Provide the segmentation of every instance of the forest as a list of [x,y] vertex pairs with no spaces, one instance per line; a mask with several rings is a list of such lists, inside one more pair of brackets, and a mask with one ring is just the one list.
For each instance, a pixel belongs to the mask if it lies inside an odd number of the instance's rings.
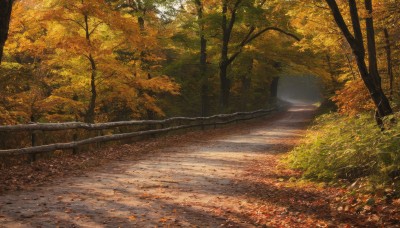
[[274,94],[270,94],[272,82],[282,74],[304,74],[319,73],[331,87],[324,62],[318,55],[332,55],[331,64],[341,63],[332,54],[316,53],[306,40],[299,42],[301,36],[310,36],[314,34],[302,34],[297,28],[300,18],[292,18],[287,12],[289,6],[295,15],[297,10],[292,2],[266,1],[186,1],[180,3],[176,1],[52,1],[30,1],[15,1],[12,12],[10,28],[1,66],[1,124],[12,124],[34,122],[48,122],[83,121],[91,123],[137,119],[151,119],[166,116],[205,116],[217,113],[251,110],[265,106],[273,100]]
[[[323,1],[206,1],[151,0],[147,1],[68,1],[52,0],[45,1],[25,0],[14,2],[8,34],[1,65],[1,124],[12,124],[32,122],[63,122],[67,121],[104,122],[134,119],[152,119],[167,116],[205,116],[217,113],[251,110],[265,106],[275,99],[274,88],[281,75],[314,75],[319,76],[325,97],[332,98],[338,104],[340,112],[351,114],[374,109],[374,103],[379,104],[380,97],[386,97],[377,110],[382,117],[391,113],[386,96],[396,105],[399,93],[398,66],[398,32],[396,28],[399,23],[397,1],[374,1],[373,31],[358,18],[367,17],[369,12],[361,6],[355,19],[349,10],[341,14],[342,22],[358,20],[357,26],[343,23],[344,28],[338,27],[328,7]],[[373,77],[382,79],[382,89],[378,88],[380,83],[370,83],[364,75],[364,70],[374,72]],[[368,95],[368,91],[379,90],[371,100]],[[347,7],[345,2],[335,6],[338,10]],[[374,48],[365,43],[374,38]],[[374,70],[367,70],[367,60],[373,66]],[[364,56],[367,48],[370,55]],[[368,37],[364,41],[363,34]],[[354,30],[355,36],[349,31]]]
[[[400,204],[400,29],[400,0],[152,0],[0,0],[0,127],[39,123],[81,123],[85,126],[120,121],[159,121],[173,117],[209,117],[215,115],[246,112],[252,113],[278,106],[290,106],[278,96],[279,83],[295,78],[315,79],[321,93],[322,101],[309,105],[316,107],[309,127],[300,143],[291,143],[285,154],[272,163],[276,167],[284,166],[300,177],[277,178],[280,182],[298,180],[301,186],[306,180],[337,188],[345,186],[348,195],[340,202],[351,202],[347,213],[366,216],[379,215],[381,220],[352,224],[361,226],[393,224],[400,221],[399,212],[392,208]],[[78,135],[70,132],[68,137],[84,137]],[[347,224],[341,219],[337,226]],[[269,223],[274,227],[282,224]]]

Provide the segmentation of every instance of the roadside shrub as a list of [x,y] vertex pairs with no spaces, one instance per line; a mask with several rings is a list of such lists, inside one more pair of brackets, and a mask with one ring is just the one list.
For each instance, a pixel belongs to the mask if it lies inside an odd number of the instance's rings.
[[332,113],[323,115],[316,119],[313,126],[309,130],[306,138],[303,143],[294,149],[288,156],[285,161],[291,168],[300,169],[304,171],[304,178],[326,181],[333,181],[341,179],[345,179],[351,181],[361,178],[367,179],[370,183],[383,186],[390,183],[398,182],[400,170],[400,124],[396,123],[390,123],[389,118],[387,121],[387,129],[382,132],[376,125],[374,120],[370,114],[362,114],[351,117],[347,117],[336,113]]
[[336,95],[332,99],[333,103],[334,101],[338,107],[338,112],[348,115],[352,116],[368,111],[374,110],[375,107],[370,97],[369,93],[362,80],[353,80],[355,81],[350,81],[346,83],[344,87],[340,90],[336,91]]

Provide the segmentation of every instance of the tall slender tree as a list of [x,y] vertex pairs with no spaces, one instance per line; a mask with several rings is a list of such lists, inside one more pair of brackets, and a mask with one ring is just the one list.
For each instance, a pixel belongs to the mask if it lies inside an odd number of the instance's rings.
[[201,112],[202,116],[206,116],[208,113],[208,89],[207,66],[207,40],[205,34],[204,10],[203,2],[202,0],[194,0],[196,6],[198,21],[199,29],[198,34],[199,32],[200,42],[200,69],[201,91]]
[[376,113],[376,120],[380,126],[382,123],[382,118],[393,113],[390,103],[382,89],[381,82],[381,78],[378,71],[376,53],[375,34],[373,17],[372,12],[373,14],[372,0],[365,0],[365,9],[367,10],[368,14],[365,20],[366,26],[367,47],[368,53],[368,67],[366,61],[366,48],[365,48],[358,10],[357,4],[356,0],[348,0],[348,6],[350,11],[351,23],[353,30],[353,34],[351,33],[349,28],[345,21],[336,1],[337,0],[326,0],[327,3],[333,15],[334,19],[350,46],[356,58],[358,68],[363,81],[366,86],[375,105],[377,110]]

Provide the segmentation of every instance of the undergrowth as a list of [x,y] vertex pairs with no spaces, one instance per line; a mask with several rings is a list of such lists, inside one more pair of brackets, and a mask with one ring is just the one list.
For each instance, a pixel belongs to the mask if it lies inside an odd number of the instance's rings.
[[[369,189],[374,191],[378,188],[384,189],[389,186],[399,190],[400,183],[400,124],[388,119],[393,120],[393,115],[386,120],[386,130],[382,131],[378,128],[373,118],[370,114],[363,114],[353,117],[343,116],[336,113],[320,115],[309,130],[303,143],[296,147],[288,156],[285,161],[291,168],[303,170],[303,178],[321,181],[336,183],[344,180],[352,183],[358,180],[362,180]],[[398,121],[400,116],[398,112],[395,117]]]

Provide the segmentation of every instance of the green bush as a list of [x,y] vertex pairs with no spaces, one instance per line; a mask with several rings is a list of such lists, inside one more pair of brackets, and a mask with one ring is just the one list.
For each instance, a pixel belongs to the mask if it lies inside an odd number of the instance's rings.
[[292,168],[304,170],[304,178],[325,181],[335,181],[342,179],[353,181],[359,178],[363,178],[367,180],[371,183],[382,185],[390,184],[399,179],[398,175],[400,168],[400,124],[385,120],[387,126],[385,131],[381,131],[377,126],[370,114],[364,114],[353,117],[347,117],[334,113],[319,116],[309,130],[306,138],[304,142],[293,150],[284,161]]

